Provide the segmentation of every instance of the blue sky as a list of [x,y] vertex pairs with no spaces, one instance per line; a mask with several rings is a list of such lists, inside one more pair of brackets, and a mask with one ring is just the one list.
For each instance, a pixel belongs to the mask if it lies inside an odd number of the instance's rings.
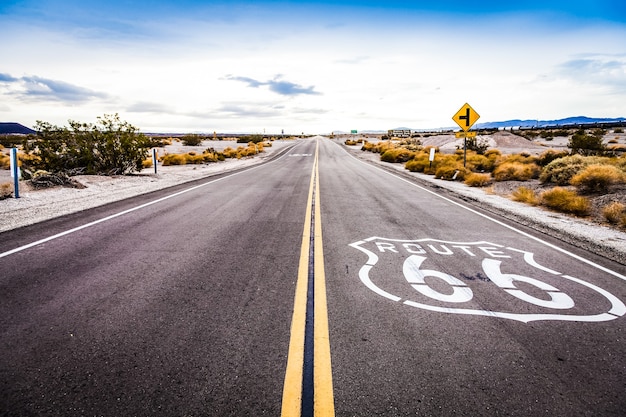
[[210,1],[52,0],[0,1],[0,117],[0,121],[15,121],[32,127],[37,119],[65,126],[68,119],[88,122],[105,113],[116,113],[145,132],[259,132],[328,133],[334,130],[383,130],[402,126],[420,129],[454,126],[451,116],[467,101],[481,116],[481,122],[514,119],[554,119],[571,116],[626,117],[626,2],[621,1],[529,1],[507,2],[462,1],[430,2],[408,1]]

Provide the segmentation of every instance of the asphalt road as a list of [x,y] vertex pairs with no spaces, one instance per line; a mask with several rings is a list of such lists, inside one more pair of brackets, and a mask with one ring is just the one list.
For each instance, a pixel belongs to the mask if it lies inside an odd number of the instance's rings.
[[304,141],[269,163],[0,234],[0,416],[61,416],[153,416],[337,415],[342,416],[486,415],[621,416],[626,408],[626,346],[625,337],[626,265],[602,259],[470,207],[437,189],[426,188],[354,159],[338,144],[322,139]]

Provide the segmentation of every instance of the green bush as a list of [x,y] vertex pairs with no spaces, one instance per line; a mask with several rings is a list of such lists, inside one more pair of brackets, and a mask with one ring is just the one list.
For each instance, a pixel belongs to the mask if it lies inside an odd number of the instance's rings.
[[131,173],[142,169],[143,160],[147,157],[150,144],[150,139],[139,133],[137,128],[121,120],[116,114],[99,117],[97,124],[92,124],[69,121],[70,128],[54,126],[46,122],[38,121],[36,127],[36,133],[24,141],[24,151],[30,155],[23,160],[26,169],[34,171],[39,170],[45,170],[54,173],[67,173],[104,174],[111,175]]
[[568,146],[571,150],[572,154],[579,154],[588,156],[591,155],[601,155],[605,150],[603,143],[603,137],[606,132],[601,129],[597,129],[590,135],[586,133],[584,129],[580,129],[569,140]]
[[184,146],[197,146],[201,145],[204,139],[204,137],[200,135],[196,134],[190,134],[182,137],[181,140]]
[[558,158],[552,161],[545,166],[542,171],[539,178],[542,183],[554,183],[560,185],[567,185],[575,175],[589,165],[588,159],[580,155],[574,155],[560,158]]

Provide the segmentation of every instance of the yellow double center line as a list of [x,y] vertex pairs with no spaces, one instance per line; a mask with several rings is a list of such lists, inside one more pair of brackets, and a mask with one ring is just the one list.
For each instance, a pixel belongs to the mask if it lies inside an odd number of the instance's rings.
[[[334,407],[328,322],[323,253],[319,183],[319,142],[317,141],[312,172],[303,232],[295,297],[289,349],[282,401],[282,417],[301,417],[303,413],[303,389],[313,389],[313,416],[318,417],[334,416]],[[310,267],[313,263],[313,290],[314,306],[313,315],[314,319],[313,338],[313,387],[303,386],[305,353],[305,333],[307,313],[307,295],[312,296],[309,292]],[[313,258],[311,261],[311,242],[313,246]]]

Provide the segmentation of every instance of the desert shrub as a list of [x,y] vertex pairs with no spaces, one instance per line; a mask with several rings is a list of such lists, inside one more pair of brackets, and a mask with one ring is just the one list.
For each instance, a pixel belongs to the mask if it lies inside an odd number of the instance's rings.
[[525,181],[535,178],[539,175],[540,169],[536,164],[532,163],[531,164],[516,162],[505,162],[505,163],[498,165],[493,172],[494,179],[497,181],[506,181],[508,180]]
[[181,138],[181,142],[182,142],[184,146],[197,146],[201,145],[204,138],[203,136],[196,134],[187,134],[189,135],[185,135]]
[[565,157],[569,155],[568,151],[563,151],[547,150],[540,155],[537,159],[537,164],[542,167],[546,166],[551,162],[559,158]]
[[0,152],[0,168],[3,169],[10,169],[10,156]]
[[484,155],[473,153],[467,155],[466,166],[469,170],[477,172],[490,172],[494,169],[495,163],[496,158],[490,158]]
[[588,215],[591,209],[591,203],[587,198],[580,196],[573,191],[560,187],[556,187],[544,192],[540,195],[541,203],[547,207],[557,211],[582,216]]
[[469,186],[474,187],[483,187],[489,185],[491,182],[491,174],[473,173],[469,173],[465,178],[464,183]]
[[153,162],[152,158],[147,158],[142,161],[142,168],[150,168],[153,166]]
[[624,133],[624,130],[621,128],[615,128],[614,131],[614,133]]
[[98,117],[96,124],[69,121],[70,128],[54,126],[46,122],[38,121],[35,129],[36,133],[24,141],[24,152],[36,157],[25,162],[26,168],[30,170],[45,170],[57,173],[71,173],[80,172],[88,174],[125,174],[141,169],[143,160],[147,156],[150,145],[150,139],[142,134],[138,133],[138,129],[130,124],[120,120],[119,116],[115,114]]
[[348,139],[344,141],[345,145],[351,146],[359,144],[357,143],[359,142],[352,140]]
[[412,159],[406,162],[405,167],[408,170],[412,172],[417,172],[432,173],[429,169],[431,164],[429,160],[429,155],[424,153],[419,153]]
[[383,153],[389,149],[393,149],[395,146],[393,142],[387,141],[382,141],[384,142],[373,143],[367,142],[363,145],[362,150],[370,151],[370,152],[383,154],[381,153]]
[[203,164],[204,162],[204,156],[201,154],[191,153],[191,152],[184,155],[185,157],[185,163],[188,164]]
[[574,155],[556,159],[546,165],[542,171],[539,178],[542,183],[554,183],[560,185],[567,185],[574,176],[590,164],[590,160],[580,155]]
[[415,156],[415,152],[402,148],[395,148],[386,150],[382,153],[380,157],[381,161],[395,163],[400,163],[407,162]]
[[626,145],[622,144],[615,144],[607,146],[607,151],[616,152],[622,152],[626,151]]
[[257,143],[263,142],[264,138],[263,135],[257,134],[253,135],[250,135],[242,137],[237,139],[237,143],[249,143],[251,142],[256,144]]
[[0,183],[0,200],[1,200],[12,197],[13,193],[13,184],[9,182],[7,183]]
[[479,154],[483,154],[488,150],[489,146],[488,141],[474,137],[472,138],[467,138],[465,143],[467,151],[473,151]]
[[494,159],[501,156],[501,152],[497,149],[489,149],[483,154],[488,158],[492,158]]
[[185,165],[186,163],[186,158],[184,154],[167,154],[163,156],[162,161],[162,165],[164,166],[177,165]]
[[451,180],[464,181],[467,175],[470,174],[470,171],[463,167],[462,163],[453,165],[451,164],[445,164],[437,167],[435,171],[435,177],[440,179]]
[[606,220],[611,223],[615,224],[619,224],[626,227],[626,205],[620,202],[612,202],[606,206],[602,209],[602,213]]
[[597,129],[592,132],[592,134],[587,134],[584,129],[580,129],[569,140],[568,146],[571,150],[572,154],[591,155],[599,155],[604,152],[603,137],[606,132],[601,129]]
[[219,154],[216,152],[212,150],[205,150],[202,155],[203,159],[203,161],[208,163],[211,162],[217,162],[221,159],[219,159]]
[[574,176],[570,181],[571,185],[576,185],[582,192],[606,192],[613,185],[625,182],[626,175],[618,167],[611,165],[590,165]]
[[514,190],[512,194],[512,200],[532,205],[534,206],[540,204],[540,201],[535,191],[529,188],[521,186]]
[[238,152],[234,149],[230,147],[226,147],[222,152],[225,158],[231,158],[236,157],[237,153]]

